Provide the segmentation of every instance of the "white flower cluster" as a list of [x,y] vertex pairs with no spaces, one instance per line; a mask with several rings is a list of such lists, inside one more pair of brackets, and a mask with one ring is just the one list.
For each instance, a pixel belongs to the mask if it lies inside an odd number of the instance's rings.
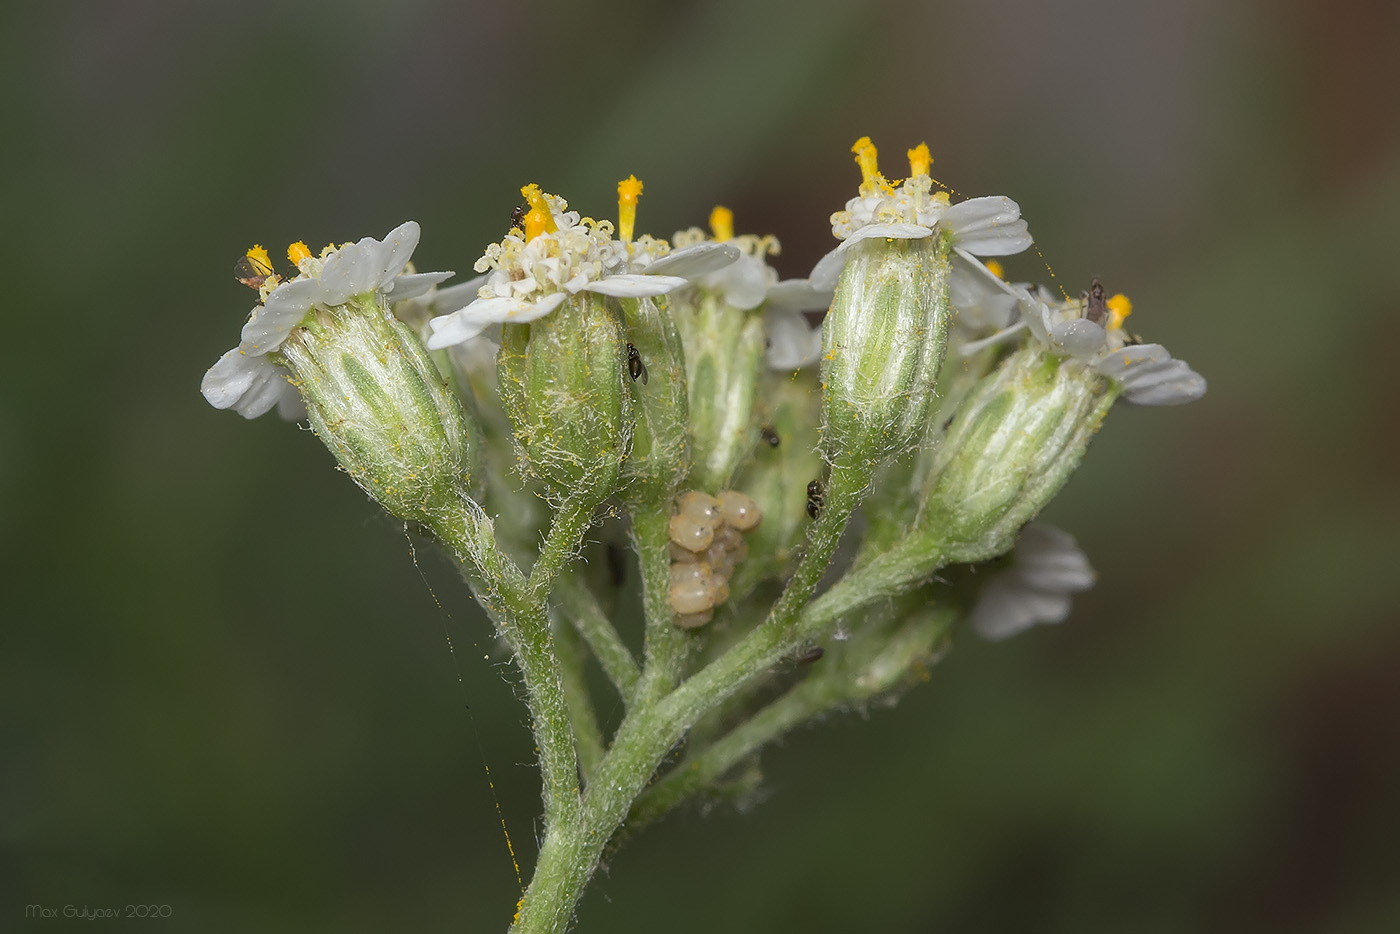
[[496,324],[530,322],[550,314],[571,296],[583,291],[620,298],[633,298],[663,295],[689,284],[693,279],[733,262],[739,255],[735,248],[721,244],[705,244],[673,252],[665,241],[646,237],[634,244],[629,239],[613,240],[613,223],[585,218],[567,208],[567,202],[532,185],[522,190],[540,216],[549,215],[541,229],[512,230],[500,243],[491,244],[473,268],[488,275],[477,299],[459,310],[430,320],[429,349],[438,349],[468,342]]
[[370,238],[323,250],[318,258],[302,248],[297,260],[299,275],[268,290],[263,303],[253,308],[243,329],[240,344],[223,355],[206,374],[200,387],[204,396],[217,409],[231,408],[247,418],[258,417],[276,406],[284,417],[297,418],[304,410],[299,395],[288,380],[289,373],[268,358],[316,308],[333,308],[367,295],[387,304],[418,296],[451,276],[451,272],[405,273],[421,233],[418,223],[409,221],[394,229],[381,241]]

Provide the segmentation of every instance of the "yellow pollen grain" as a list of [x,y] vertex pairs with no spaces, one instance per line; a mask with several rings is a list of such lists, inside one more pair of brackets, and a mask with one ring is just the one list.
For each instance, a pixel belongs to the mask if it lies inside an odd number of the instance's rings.
[[931,164],[931,154],[926,143],[922,142],[916,147],[908,151],[907,155],[909,160],[911,177],[928,175]]
[[304,241],[298,241],[288,246],[287,256],[289,261],[295,266],[299,266],[303,260],[311,258],[312,254]]
[[1108,299],[1106,305],[1112,318],[1106,327],[1111,330],[1117,330],[1121,328],[1125,319],[1132,313],[1132,304],[1126,295],[1118,293]]
[[253,264],[256,270],[259,275],[270,275],[273,271],[273,267],[268,253],[265,248],[256,244],[246,252],[246,256]]
[[717,205],[712,209],[709,219],[709,224],[715,240],[721,242],[732,240],[734,235],[733,220],[733,212],[726,207]]
[[533,183],[523,187],[520,192],[531,208],[524,218],[525,228],[524,232],[526,243],[543,233],[554,233],[558,229],[542,191],[538,185]]
[[619,238],[625,243],[630,243],[633,238],[638,201],[643,191],[643,183],[632,174],[626,179],[620,180],[617,186],[619,210],[619,221],[618,228]]
[[1006,278],[1004,268],[1001,263],[995,260],[989,260],[985,262],[986,269],[999,279],[1005,281]]

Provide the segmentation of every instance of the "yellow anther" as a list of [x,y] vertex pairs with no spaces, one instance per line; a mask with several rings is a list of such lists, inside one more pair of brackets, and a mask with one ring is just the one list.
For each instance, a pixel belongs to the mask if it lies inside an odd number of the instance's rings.
[[288,246],[287,256],[289,261],[295,266],[299,267],[303,260],[311,258],[312,254],[304,241],[298,241]]
[[1126,295],[1120,293],[1114,295],[1107,300],[1106,305],[1112,317],[1106,327],[1111,330],[1117,330],[1121,328],[1124,321],[1132,312],[1132,304]]
[[638,201],[643,191],[643,183],[633,175],[620,181],[617,186],[619,210],[619,221],[618,228],[619,238],[625,243],[630,243],[633,238]]
[[877,150],[868,136],[863,136],[854,143],[851,150],[855,155],[855,160],[862,173],[863,178],[860,190],[863,195],[875,193],[885,186],[884,181],[879,172],[877,158]]
[[932,160],[930,152],[926,143],[921,142],[918,146],[907,152],[910,165],[910,177],[928,176]]
[[728,208],[716,205],[711,211],[709,223],[715,240],[721,242],[730,240],[734,238],[733,217],[733,212]]
[[540,234],[557,232],[557,227],[543,193],[538,185],[532,183],[522,188],[521,193],[531,208],[524,218],[524,238],[527,243]]
[[999,279],[1005,281],[1005,274],[1004,269],[1001,263],[995,260],[989,260],[985,262],[986,269]]
[[269,255],[265,248],[260,245],[255,245],[244,254],[252,264],[258,275],[266,276],[272,274],[273,268]]

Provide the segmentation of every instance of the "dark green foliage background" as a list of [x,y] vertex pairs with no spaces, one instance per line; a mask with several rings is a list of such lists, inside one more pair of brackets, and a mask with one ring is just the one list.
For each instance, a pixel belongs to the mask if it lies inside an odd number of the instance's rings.
[[[308,432],[211,410],[198,395],[199,376],[235,339],[251,301],[229,270],[246,246],[380,235],[407,217],[423,223],[420,266],[468,272],[482,245],[502,232],[524,181],[565,193],[583,212],[611,217],[614,181],[632,171],[647,182],[640,224],[662,234],[704,219],[714,199],[735,208],[739,227],[778,234],[785,273],[800,276],[830,243],[825,219],[855,187],[850,141],[869,132],[892,161],[926,137],[938,176],[966,194],[1005,193],[1020,200],[1045,257],[1071,291],[1097,275],[1135,299],[1134,329],[1167,344],[1211,379],[1210,396],[1188,409],[1116,411],[1049,517],[1075,532],[1103,576],[1069,621],[993,647],[968,638],[901,704],[799,733],[767,756],[769,796],[746,813],[683,814],[633,841],[582,902],[579,931],[1392,931],[1400,928],[1400,671],[1396,248],[1400,190],[1396,8],[1382,0],[1043,4],[1035,2],[749,4],[187,3],[183,2],[8,4],[0,17],[7,362],[0,375],[0,516],[5,618],[0,656],[0,929],[24,928],[24,906],[171,904],[173,931],[503,930],[517,895],[485,767],[523,863],[533,854],[539,790],[515,680],[446,564],[375,511]],[[1009,264],[1015,277],[1041,276],[1033,253]]]

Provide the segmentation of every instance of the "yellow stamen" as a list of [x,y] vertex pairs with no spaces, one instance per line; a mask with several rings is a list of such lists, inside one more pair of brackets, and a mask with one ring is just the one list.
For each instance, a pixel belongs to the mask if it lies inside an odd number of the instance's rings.
[[287,255],[290,262],[295,266],[299,267],[303,260],[311,258],[312,254],[304,241],[297,241],[288,247]]
[[618,228],[619,238],[625,243],[630,243],[633,238],[638,201],[643,191],[643,183],[632,174],[626,179],[622,180],[617,184],[619,211],[619,221]]
[[524,218],[525,229],[524,231],[526,243],[541,234],[557,232],[557,228],[551,212],[539,186],[532,183],[522,188],[521,193],[531,208]]
[[989,260],[985,262],[986,269],[999,279],[1005,281],[1005,274],[1004,269],[1001,263],[995,260]]
[[732,240],[734,235],[732,210],[722,206],[716,205],[710,214],[709,223],[715,240],[721,242]]
[[918,146],[907,152],[910,165],[910,176],[928,176],[932,161],[930,152],[926,143],[921,142]]
[[1111,330],[1117,330],[1121,328],[1124,321],[1132,312],[1132,304],[1126,295],[1120,293],[1114,295],[1107,300],[1106,305],[1112,318],[1106,327]]
[[244,254],[251,262],[259,275],[266,276],[272,274],[273,268],[268,252],[260,245],[255,245]]
[[878,171],[877,150],[868,136],[863,136],[856,141],[851,150],[855,155],[855,160],[862,173],[863,180],[860,189],[862,195],[875,194],[887,185]]

